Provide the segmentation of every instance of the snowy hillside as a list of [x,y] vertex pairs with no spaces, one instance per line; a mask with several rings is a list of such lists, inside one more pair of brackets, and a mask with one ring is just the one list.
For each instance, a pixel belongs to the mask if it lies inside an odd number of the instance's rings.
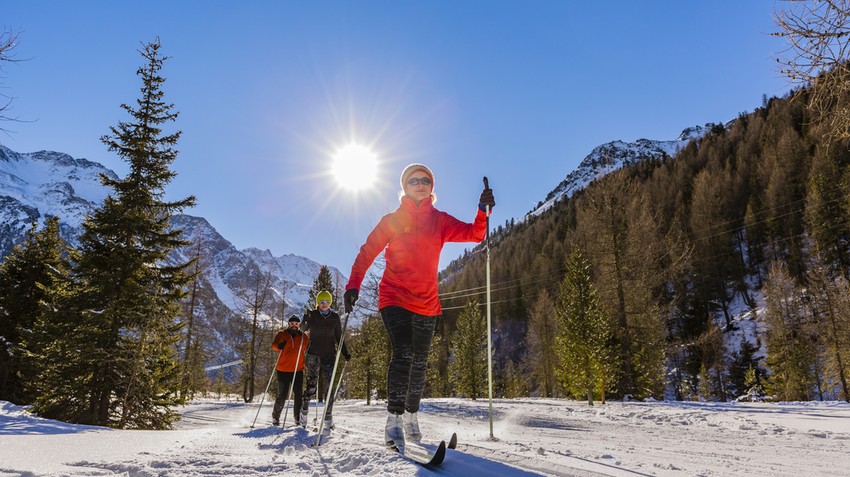
[[596,147],[586,156],[575,170],[569,173],[566,177],[528,216],[537,216],[550,208],[556,202],[583,188],[595,179],[626,166],[652,158],[672,157],[691,140],[702,136],[711,129],[711,123],[704,126],[696,126],[687,128],[674,140],[663,141],[659,140],[639,139],[635,142],[613,141]]
[[460,477],[533,476],[846,476],[850,461],[850,403],[778,403],[616,402],[590,407],[580,402],[548,399],[494,400],[494,441],[489,438],[488,402],[450,399],[424,400],[420,420],[426,439],[446,439],[456,431],[460,442],[457,450],[449,450],[441,468],[430,470],[405,460],[383,447],[384,402],[368,406],[362,401],[339,401],[335,407],[336,428],[317,450],[314,431],[289,427],[283,429],[269,426],[270,402],[264,402],[255,428],[251,429],[259,405],[231,400],[201,400],[179,409],[183,417],[172,431],[128,431],[67,424],[31,416],[19,407],[0,401],[0,476],[107,476],[378,476],[387,477],[439,475]]

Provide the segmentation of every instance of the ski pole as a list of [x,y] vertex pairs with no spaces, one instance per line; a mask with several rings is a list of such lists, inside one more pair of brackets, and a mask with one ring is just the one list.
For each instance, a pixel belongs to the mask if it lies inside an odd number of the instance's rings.
[[295,365],[293,372],[293,376],[285,402],[283,411],[284,415],[283,423],[281,427],[285,427],[285,425],[287,418],[287,414],[289,401],[293,394],[294,390],[294,384],[295,382],[301,355],[301,350],[303,345],[304,337],[302,333],[301,339],[299,345],[298,352]]
[[[486,298],[487,304],[486,308],[488,336],[487,346],[488,362],[488,379],[489,401],[489,413],[490,439],[494,440],[493,421],[493,413],[492,400],[493,396],[492,361],[492,336],[491,313],[491,285],[490,262],[490,243],[489,220],[491,211],[489,204],[485,206],[486,220]],[[485,175],[483,179],[485,189],[489,189],[489,182]]]
[[331,403],[331,399],[333,390],[333,385],[340,356],[342,351],[348,319],[350,313],[345,313],[345,318],[339,343],[332,373],[328,382],[328,389],[325,404],[322,415],[322,418],[318,424],[318,431],[315,446],[317,448],[320,444],[324,421],[326,417],[328,408]]
[[[274,366],[266,388],[262,398],[253,422],[250,427],[253,429],[264,401],[273,378],[274,378],[276,369],[276,365],[277,361],[276,361]],[[279,361],[283,351],[282,348],[279,353],[278,360]]]
[[340,386],[343,379],[344,375],[347,365],[347,361],[345,361],[343,366],[342,371],[341,369],[338,385],[334,393],[334,397],[333,398],[334,402],[336,401],[339,391]]

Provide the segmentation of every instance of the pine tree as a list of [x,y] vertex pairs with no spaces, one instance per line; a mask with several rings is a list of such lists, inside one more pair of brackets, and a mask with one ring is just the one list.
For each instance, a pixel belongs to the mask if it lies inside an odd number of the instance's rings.
[[557,335],[558,356],[561,360],[560,372],[563,374],[562,381],[568,383],[570,393],[576,397],[585,396],[589,405],[593,405],[594,392],[600,381],[611,383],[613,378],[605,375],[611,370],[605,363],[612,361],[612,354],[608,348],[613,333],[609,318],[603,310],[590,276],[589,264],[584,258],[580,250],[575,248],[566,262],[566,273],[562,282],[556,308],[558,320]]
[[[752,384],[748,382],[748,373],[758,373],[759,377],[764,374],[758,363],[758,359],[754,356],[759,349],[747,339],[741,339],[739,350],[733,352],[728,371],[728,388],[730,393],[736,397],[742,396],[748,392]],[[751,379],[755,379],[755,374]]]
[[50,216],[45,219],[44,229],[38,230],[34,222],[21,244],[15,247],[0,266],[0,399],[19,404],[31,404],[41,388],[38,376],[40,363],[36,358],[44,344],[43,330],[38,326],[44,305],[51,303],[52,294],[68,284],[70,266],[67,260],[68,247],[59,235],[59,221],[57,217]]
[[483,395],[486,389],[487,361],[486,345],[487,341],[487,331],[485,318],[479,309],[479,302],[475,299],[467,302],[458,319],[457,331],[452,344],[452,360],[449,366],[450,379],[459,394],[473,400]]
[[65,316],[76,315],[77,327],[58,343],[57,355],[63,359],[52,372],[71,384],[56,386],[40,399],[36,410],[50,417],[81,423],[127,428],[167,429],[177,417],[173,407],[180,402],[178,394],[180,371],[177,351],[180,327],[176,319],[188,280],[186,270],[192,263],[168,263],[170,252],[189,243],[181,238],[182,230],[170,228],[170,218],[176,213],[195,204],[194,196],[171,202],[164,201],[165,187],[176,175],[169,167],[177,157],[176,145],[181,132],[165,133],[162,128],[177,118],[172,105],[163,101],[162,86],[165,80],[160,74],[165,58],[160,52],[161,44],[157,41],[145,45],[140,52],[145,62],[136,72],[142,81],[141,95],[134,106],[120,105],[133,119],[128,122],[121,122],[100,140],[129,164],[129,175],[122,180],[101,176],[103,184],[113,190],[100,208],[84,222],[75,270],[79,283]]
[[316,296],[322,291],[328,291],[335,297],[331,305],[331,309],[337,311],[339,310],[340,300],[337,299],[336,287],[334,285],[333,279],[328,266],[322,264],[318,275],[315,279],[308,293],[307,311],[315,309],[316,305]]

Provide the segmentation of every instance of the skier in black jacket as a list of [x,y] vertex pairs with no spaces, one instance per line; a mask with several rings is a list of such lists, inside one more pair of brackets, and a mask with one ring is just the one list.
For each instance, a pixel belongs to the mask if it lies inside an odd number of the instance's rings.
[[[341,321],[339,315],[330,309],[333,298],[329,291],[321,291],[316,298],[316,309],[305,314],[301,327],[302,331],[307,332],[310,338],[306,358],[306,387],[303,393],[300,426],[306,427],[310,401],[316,393],[320,366],[323,370],[325,378],[329,380],[332,376],[338,346],[342,336]],[[334,428],[332,413],[335,391],[331,391],[326,407],[324,427],[330,430]],[[347,362],[351,357],[343,340],[342,349],[342,355]]]

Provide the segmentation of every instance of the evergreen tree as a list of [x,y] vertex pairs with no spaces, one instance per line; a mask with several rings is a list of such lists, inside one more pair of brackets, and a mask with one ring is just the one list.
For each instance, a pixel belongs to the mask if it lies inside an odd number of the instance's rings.
[[57,343],[57,356],[62,358],[52,372],[66,382],[56,384],[39,401],[35,409],[45,416],[81,423],[128,428],[167,429],[178,416],[172,407],[180,401],[177,393],[180,381],[179,360],[176,352],[180,328],[176,319],[188,280],[186,270],[192,263],[168,263],[169,252],[189,243],[181,238],[182,230],[170,228],[170,217],[195,203],[194,196],[171,202],[164,201],[165,187],[176,175],[169,167],[177,157],[176,145],[181,132],[165,133],[163,127],[177,118],[172,105],[163,101],[161,69],[166,58],[160,52],[159,40],[145,45],[141,53],[145,63],[136,71],[142,82],[141,95],[135,106],[121,105],[133,120],[119,123],[102,140],[106,146],[129,164],[129,175],[122,180],[101,176],[103,184],[113,190],[100,208],[84,222],[75,270],[79,283],[65,316],[75,315],[77,327]]
[[[558,355],[561,360],[560,372],[564,375],[561,381],[569,383],[569,392],[576,397],[586,396],[588,404],[593,406],[594,392],[600,382],[613,384],[613,376],[607,375],[612,367],[606,366],[613,358],[608,346],[611,342],[612,330],[609,318],[603,310],[590,276],[589,264],[584,258],[580,250],[576,248],[567,260],[566,266],[567,270],[561,285],[561,289],[556,311],[558,319],[557,336]],[[603,393],[606,386],[602,385]]]
[[58,217],[50,216],[45,219],[44,229],[38,230],[34,222],[21,244],[15,247],[0,266],[0,399],[23,405],[32,403],[41,388],[38,377],[40,362],[34,357],[39,355],[43,331],[38,328],[39,318],[44,306],[51,303],[52,294],[68,284],[70,266],[67,260],[67,246],[59,234],[59,222]]
[[[747,339],[741,339],[739,350],[733,352],[730,362],[727,381],[729,394],[737,398],[747,393],[754,384],[752,381],[764,375],[763,371],[760,367],[756,355],[758,348]],[[749,373],[756,373],[749,377]]]
[[474,400],[483,395],[487,389],[487,331],[485,318],[479,309],[478,299],[474,299],[467,302],[458,319],[457,331],[452,344],[452,360],[449,366],[449,373],[450,379],[458,394]]
[[350,384],[349,388],[353,397],[366,399],[367,405],[371,404],[373,398],[386,399],[386,377],[390,355],[389,340],[380,316],[370,315],[362,323],[358,332],[352,333],[351,340],[348,345],[352,358],[347,369],[346,378]]
[[318,275],[315,279],[308,293],[307,311],[312,310],[316,308],[316,296],[323,290],[331,293],[334,298],[330,308],[336,311],[340,311],[340,301],[337,296],[338,294],[329,269],[326,265],[322,265]]

